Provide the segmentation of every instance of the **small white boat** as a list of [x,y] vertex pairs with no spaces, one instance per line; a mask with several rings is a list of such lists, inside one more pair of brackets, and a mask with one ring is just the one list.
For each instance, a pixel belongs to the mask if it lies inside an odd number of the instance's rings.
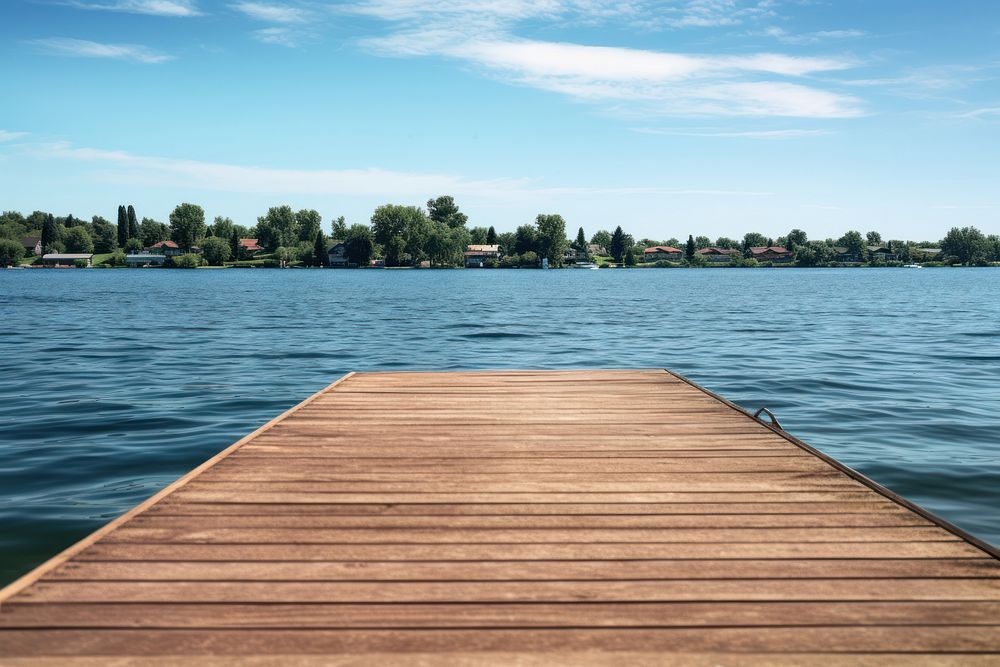
[[921,269],[925,267],[919,264],[905,264],[903,268],[917,269]]
[[594,263],[586,262],[578,262],[573,265],[573,268],[582,269],[597,269],[598,265]]

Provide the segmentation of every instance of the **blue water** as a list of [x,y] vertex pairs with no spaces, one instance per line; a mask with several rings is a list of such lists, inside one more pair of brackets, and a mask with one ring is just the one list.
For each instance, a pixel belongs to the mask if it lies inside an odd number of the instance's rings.
[[790,432],[990,542],[1000,542],[1000,269],[716,270],[495,271],[141,270],[0,271],[0,582],[10,580],[134,505],[246,433],[350,370],[499,368],[668,367],[744,406],[770,406]]

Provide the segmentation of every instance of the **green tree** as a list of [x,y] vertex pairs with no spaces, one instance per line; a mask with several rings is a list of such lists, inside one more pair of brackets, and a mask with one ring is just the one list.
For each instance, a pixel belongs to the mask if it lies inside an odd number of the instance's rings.
[[419,207],[387,204],[375,209],[371,219],[371,227],[375,242],[383,246],[387,265],[396,266],[400,264],[403,254],[408,252],[415,258],[422,254],[422,245],[427,229],[427,217]]
[[325,267],[328,263],[328,255],[327,240],[321,229],[317,229],[314,243],[313,254],[313,265],[317,267]]
[[[431,223],[430,231],[427,235],[425,245],[425,251],[432,266],[448,264],[453,256],[451,229],[447,224],[443,222],[436,221]],[[483,234],[483,241],[485,241],[485,234]]]
[[453,197],[449,196],[440,196],[435,199],[431,199],[427,201],[428,216],[431,220],[444,223],[453,228],[465,225],[468,219],[467,215],[461,212],[455,202]]
[[742,249],[744,257],[751,257],[750,247],[760,247],[768,245],[766,237],[758,233],[753,232],[745,234],[742,244]]
[[536,225],[538,230],[537,239],[537,254],[541,257],[547,258],[550,266],[554,267],[561,266],[563,262],[563,256],[567,246],[566,233],[566,222],[560,214],[539,214],[536,218]]
[[693,236],[689,235],[689,239],[687,240],[685,253],[686,259],[691,260],[695,255],[696,248],[696,244]]
[[361,224],[356,224],[344,230],[344,239],[346,246],[346,254],[349,262],[358,266],[367,266],[374,255],[374,247],[375,243],[373,234],[371,230],[367,225]]
[[229,217],[217,216],[214,219],[212,224],[209,229],[211,236],[216,236],[227,240],[231,238],[235,229],[236,225]]
[[629,247],[626,251],[624,257],[624,264],[627,266],[634,266],[637,264],[636,257],[633,247]]
[[241,252],[240,236],[237,230],[233,229],[230,233],[229,238],[229,242],[231,257],[235,260],[239,260]]
[[590,238],[590,243],[594,244],[606,249],[610,247],[612,240],[612,234],[606,230],[599,230]]
[[137,238],[139,235],[139,224],[137,220],[135,210],[133,206],[129,205],[126,210],[128,225],[128,239]]
[[63,239],[67,252],[74,253],[93,253],[94,249],[94,244],[90,234],[87,229],[81,226],[77,226],[66,230]]
[[11,266],[19,264],[24,255],[24,249],[19,241],[8,239],[0,239],[0,266]]
[[108,253],[112,252],[117,248],[116,239],[116,230],[114,225],[106,219],[100,216],[93,216],[90,226],[91,235],[93,239],[96,253]]
[[720,237],[716,239],[715,246],[719,248],[730,249],[740,249],[740,242],[734,239],[727,237]]
[[880,245],[883,243],[882,238],[879,232],[873,231],[868,231],[866,237],[867,245]]
[[574,248],[579,251],[584,252],[588,250],[588,245],[584,231],[582,227],[579,227],[575,242]]
[[139,227],[139,236],[143,247],[148,247],[160,241],[169,239],[170,235],[170,231],[167,225],[150,218],[143,218]]
[[802,230],[798,229],[792,229],[786,237],[786,242],[788,250],[793,250],[800,246],[805,246],[808,241],[807,233]]
[[943,254],[947,257],[953,257],[959,262],[967,265],[985,263],[990,250],[990,244],[980,230],[972,226],[961,228],[952,228],[947,234],[941,244]]
[[273,252],[279,247],[289,247],[295,245],[299,239],[297,222],[295,214],[290,206],[285,205],[269,208],[265,216],[258,217],[257,234],[260,244],[269,251]]
[[60,241],[60,232],[53,215],[48,213],[44,218],[41,228],[41,243],[44,251],[47,252],[49,247]]
[[858,258],[859,261],[863,261],[866,257],[867,251],[866,239],[857,231],[851,230],[838,240],[837,244],[845,248],[847,253]]
[[623,258],[626,248],[626,244],[625,235],[621,227],[622,226],[617,226],[614,232],[611,236],[610,241],[607,248],[615,262],[621,262]]
[[481,227],[474,227],[469,230],[470,243],[480,245],[488,243],[488,236],[489,232],[487,228]]
[[177,205],[169,216],[170,224],[170,237],[181,249],[188,249],[195,245],[205,234],[205,215],[202,207],[194,204],[184,203]]
[[516,228],[513,251],[514,254],[522,255],[527,252],[534,252],[536,246],[537,230],[533,225],[522,225]]
[[487,238],[486,243],[489,245],[498,245],[498,237],[496,232],[493,226],[490,226],[487,231]]
[[117,223],[116,227],[117,237],[117,245],[120,247],[124,247],[129,237],[128,232],[128,220],[125,206],[119,204],[117,212]]
[[693,239],[697,250],[700,249],[710,247],[712,243],[710,238],[706,236],[701,235]]
[[219,266],[230,260],[231,256],[231,249],[228,240],[217,236],[211,236],[205,238],[202,244],[202,253],[204,258],[210,265]]
[[345,240],[347,233],[347,226],[344,216],[340,216],[331,222],[331,238],[337,240]]
[[143,246],[140,239],[136,238],[130,238],[126,243],[124,250],[127,253],[132,254],[142,252]]
[[302,209],[295,214],[296,222],[298,226],[299,240],[314,242],[318,233],[321,231],[321,216],[318,211],[311,209]]
[[63,222],[63,227],[67,229],[71,228],[75,226],[81,222],[75,218],[72,214],[68,214]]

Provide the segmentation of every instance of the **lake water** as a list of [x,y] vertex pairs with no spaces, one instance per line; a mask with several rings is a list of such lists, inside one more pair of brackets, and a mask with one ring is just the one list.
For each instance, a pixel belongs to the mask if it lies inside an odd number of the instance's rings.
[[8,581],[110,520],[251,430],[351,370],[622,367],[667,367],[746,407],[769,406],[788,431],[988,541],[1000,544],[1000,269],[822,269],[718,270],[491,271],[145,270],[0,271],[0,425],[0,582]]

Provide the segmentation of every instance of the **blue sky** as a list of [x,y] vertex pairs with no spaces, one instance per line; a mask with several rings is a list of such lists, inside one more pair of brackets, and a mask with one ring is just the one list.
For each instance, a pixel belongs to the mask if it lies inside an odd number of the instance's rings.
[[249,226],[270,205],[285,203],[361,223],[380,202],[421,204],[434,195],[453,194],[474,223],[509,231],[541,212],[561,212],[573,230],[623,227],[638,237],[733,236],[756,230],[775,237],[799,226],[816,239],[875,228],[888,238],[938,239],[952,226],[974,225],[996,234],[1000,225],[1000,4],[978,0],[679,0],[667,2],[416,0],[303,1],[130,0],[4,0],[0,8],[0,69],[7,98],[0,112],[0,208],[114,217],[118,203],[133,203],[140,215],[164,220],[174,204],[189,200]]

